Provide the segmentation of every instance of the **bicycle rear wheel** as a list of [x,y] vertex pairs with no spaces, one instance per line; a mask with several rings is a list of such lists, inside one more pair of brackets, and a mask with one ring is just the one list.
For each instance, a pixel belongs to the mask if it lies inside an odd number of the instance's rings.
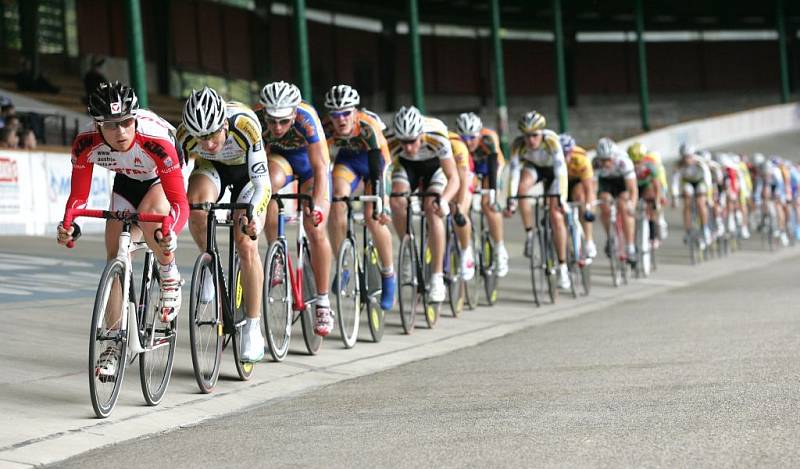
[[341,339],[346,348],[352,348],[357,342],[360,323],[361,297],[360,293],[356,246],[351,238],[345,238],[340,245],[337,257],[336,272],[336,289],[335,294],[337,307],[336,311],[337,321],[339,325]]
[[551,304],[555,304],[558,297],[557,271],[556,271],[558,263],[552,236],[551,232],[545,249],[547,254],[545,268],[548,294]]
[[233,350],[235,367],[240,380],[245,381],[249,380],[252,376],[254,370],[255,362],[242,362],[242,331],[245,324],[246,318],[244,303],[244,285],[240,265],[237,257],[234,270],[235,274],[233,284],[230,292],[233,302],[233,323],[232,331],[230,338]]
[[423,291],[422,301],[426,322],[430,329],[434,328],[438,322],[438,320],[441,303],[435,303],[429,300],[429,291],[427,290],[431,284],[433,255],[430,246],[426,243],[423,257],[422,278],[423,280],[420,287]]
[[418,305],[420,303],[421,297],[418,286],[419,279],[417,277],[417,260],[416,251],[413,238],[406,234],[401,241],[398,258],[398,267],[399,305],[402,326],[405,334],[411,334],[414,330]]
[[280,362],[286,357],[289,349],[293,319],[293,313],[290,295],[290,281],[286,254],[283,243],[276,241],[271,246],[265,259],[264,276],[264,283],[262,299],[262,310],[265,335],[269,353],[275,361]]
[[488,230],[483,230],[481,238],[481,263],[482,265],[481,272],[483,276],[484,288],[488,305],[494,305],[497,300],[497,278],[495,253],[495,249],[490,236]]
[[[117,401],[122,384],[125,368],[127,364],[127,346],[125,338],[126,331],[121,329],[122,323],[122,314],[127,314],[127,305],[123,305],[120,285],[124,285],[125,271],[125,264],[117,259],[113,259],[107,265],[100,279],[95,300],[90,331],[88,372],[89,370],[90,396],[93,408],[98,418],[106,418],[112,411]],[[117,347],[116,367],[113,374],[101,374],[100,369],[97,365],[100,357],[108,347]],[[118,318],[111,321],[112,311],[118,312]],[[111,292],[117,290],[113,296]],[[115,281],[118,286],[114,288]]]
[[[191,354],[194,374],[201,392],[208,393],[212,391],[216,384],[218,378],[222,353],[223,335],[219,281],[215,272],[216,268],[213,257],[208,253],[201,253],[195,263],[192,279],[190,303],[189,325]],[[204,299],[203,284],[210,278],[213,285],[211,297]]]
[[317,289],[309,248],[307,242],[304,242],[302,247],[304,256],[303,265],[303,273],[301,281],[303,282],[303,295],[306,306],[301,313],[301,323],[304,341],[307,349],[310,355],[315,355],[320,349],[323,341],[323,337],[318,335],[314,332],[314,326],[316,318],[315,303],[311,303],[317,294]]
[[543,263],[543,253],[541,247],[541,243],[538,229],[535,229],[528,235],[531,236],[530,243],[530,251],[529,264],[531,279],[531,283],[534,301],[537,307],[541,305],[541,302],[539,298],[539,292],[543,278],[542,279],[543,273],[541,270]]
[[380,299],[382,292],[382,276],[380,271],[379,258],[377,249],[370,240],[367,246],[367,250],[364,254],[364,263],[361,267],[366,283],[361,287],[366,289],[368,323],[373,342],[381,342],[384,333],[385,323],[385,312],[380,305]]
[[449,268],[445,269],[446,275],[446,281],[448,289],[448,300],[453,317],[459,317],[464,308],[466,293],[466,282],[463,278],[461,270],[461,258],[463,254],[458,244],[458,240],[456,235],[453,231],[449,231],[450,238],[447,244],[446,262]]
[[139,355],[140,381],[144,397],[148,405],[155,406],[162,400],[170,381],[177,341],[177,320],[175,319],[168,324],[160,323],[158,305],[160,294],[160,279],[158,275],[157,268],[153,266],[152,277],[145,297],[140,299],[139,307],[144,309],[144,315],[142,323],[144,327],[143,339],[145,351]]

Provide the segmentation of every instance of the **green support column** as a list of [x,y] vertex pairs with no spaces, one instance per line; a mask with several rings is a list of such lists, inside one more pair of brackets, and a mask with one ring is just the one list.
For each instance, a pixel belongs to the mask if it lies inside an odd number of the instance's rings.
[[636,26],[638,53],[638,60],[640,107],[641,125],[644,131],[650,131],[649,116],[649,99],[645,41],[643,36],[644,30],[644,21],[643,0],[636,0]]
[[424,98],[424,88],[422,66],[422,54],[419,33],[419,26],[417,0],[408,0],[408,12],[410,48],[411,55],[413,98],[414,104],[423,114],[426,112]]
[[561,134],[568,131],[567,90],[567,82],[565,62],[564,44],[561,0],[553,0],[554,34],[554,38],[556,69],[556,77],[558,108],[559,126]]
[[500,27],[500,11],[499,0],[491,0],[491,35],[493,47],[493,67],[495,74],[495,101],[497,109],[498,119],[498,128],[502,152],[509,157],[508,138],[509,131],[507,101],[506,97],[502,42]]
[[294,20],[296,55],[296,65],[298,73],[299,85],[303,99],[308,102],[312,102],[312,87],[310,69],[310,64],[307,33],[305,0],[293,0],[294,12]]
[[787,41],[784,4],[783,0],[776,0],[776,18],[778,34],[779,56],[781,84],[781,103],[788,103],[790,98],[788,56],[787,47]]
[[125,0],[126,18],[126,26],[130,84],[134,89],[138,98],[140,106],[145,108],[148,107],[148,90],[146,76],[145,54],[144,53],[140,5],[139,0]]

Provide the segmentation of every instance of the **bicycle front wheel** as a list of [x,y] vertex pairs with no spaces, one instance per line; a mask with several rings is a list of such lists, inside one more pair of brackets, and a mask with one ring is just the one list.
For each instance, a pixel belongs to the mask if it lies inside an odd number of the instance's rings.
[[446,281],[448,289],[448,296],[450,308],[453,317],[459,317],[464,308],[466,293],[466,282],[463,278],[461,270],[461,258],[463,254],[458,244],[458,239],[454,231],[449,232],[450,237],[447,248],[446,259],[448,266],[446,273]]
[[[125,264],[117,259],[112,259],[106,267],[100,279],[94,305],[90,332],[88,369],[89,373],[90,395],[93,408],[98,419],[109,417],[117,401],[122,384],[127,360],[126,331],[122,329],[122,315],[127,313],[127,305],[123,304],[122,286],[125,278]],[[103,369],[99,366],[112,351],[106,352],[109,347],[116,347],[116,366]]]
[[351,238],[345,238],[341,243],[337,257],[335,290],[336,302],[336,315],[342,341],[346,348],[351,348],[357,343],[360,321],[361,300],[360,294],[357,258],[357,254],[354,242]]
[[145,314],[143,319],[144,331],[143,338],[145,351],[139,355],[140,378],[143,394],[147,404],[153,406],[158,404],[162,400],[170,381],[177,341],[177,318],[167,324],[161,323],[158,308],[160,293],[160,279],[158,275],[157,268],[153,265],[152,277],[145,297],[140,299],[139,307],[144,309]]
[[471,280],[465,282],[466,288],[465,296],[467,304],[470,310],[474,310],[478,305],[479,298],[482,267],[480,260],[479,246],[477,233],[475,230],[475,217],[473,216],[471,221],[470,228],[471,233],[470,240],[470,245],[473,249],[474,265],[475,272]]
[[263,292],[262,299],[262,311],[266,340],[269,352],[273,359],[278,362],[282,361],[288,353],[291,335],[293,313],[290,295],[290,282],[285,247],[280,241],[274,241],[271,246],[265,259]]
[[398,259],[398,266],[399,306],[402,326],[405,334],[411,334],[414,330],[417,310],[421,297],[418,286],[419,279],[417,277],[417,265],[416,252],[413,238],[406,234],[401,241]]
[[315,304],[311,303],[317,294],[317,288],[313,268],[311,261],[309,248],[307,242],[302,247],[304,256],[302,281],[303,283],[303,295],[306,306],[301,313],[301,323],[304,341],[309,354],[314,355],[320,350],[323,341],[323,337],[318,335],[314,332],[314,325],[316,317]]
[[243,381],[249,380],[252,376],[254,369],[255,363],[242,361],[242,331],[246,320],[244,294],[244,286],[240,264],[236,258],[234,270],[234,279],[230,293],[233,304],[233,320],[234,322],[230,338],[232,345],[234,356],[234,361],[238,376]]
[[368,323],[373,342],[380,342],[384,334],[385,318],[385,312],[381,307],[380,302],[380,298],[382,294],[382,275],[380,270],[378,250],[371,242],[369,242],[365,251],[363,264],[361,268],[363,272],[365,283],[359,287],[366,290],[367,304]]
[[213,258],[210,253],[202,253],[196,260],[193,272],[191,288],[189,323],[190,344],[194,375],[201,392],[208,393],[212,391],[216,384],[219,374],[223,340],[223,326],[221,312],[220,290]]
[[494,306],[497,300],[497,265],[495,257],[495,249],[490,236],[488,230],[484,230],[481,238],[481,256],[482,272],[487,303]]

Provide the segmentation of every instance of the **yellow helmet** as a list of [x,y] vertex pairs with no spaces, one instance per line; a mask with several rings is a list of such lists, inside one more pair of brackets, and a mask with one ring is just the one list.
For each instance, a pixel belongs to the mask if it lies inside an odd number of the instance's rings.
[[545,129],[546,123],[545,117],[536,111],[530,111],[521,117],[518,123],[519,130],[523,133],[536,132]]
[[629,156],[634,163],[637,163],[643,159],[647,154],[647,149],[645,145],[640,142],[636,142],[628,147],[627,152]]

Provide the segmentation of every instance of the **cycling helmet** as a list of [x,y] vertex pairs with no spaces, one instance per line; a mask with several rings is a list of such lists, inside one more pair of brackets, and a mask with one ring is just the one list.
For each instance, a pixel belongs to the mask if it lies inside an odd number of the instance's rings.
[[334,85],[325,95],[325,106],[328,110],[337,111],[350,108],[354,108],[360,104],[360,97],[357,91],[349,85]]
[[483,127],[483,124],[479,116],[474,113],[470,112],[468,113],[461,113],[456,120],[456,126],[457,130],[460,135],[477,135]]
[[763,153],[754,153],[752,158],[752,162],[755,167],[759,167],[763,166],[766,162],[766,159]]
[[117,81],[112,83],[108,82],[102,83],[88,96],[88,112],[93,119],[98,122],[109,120],[119,119],[136,114],[136,112],[139,108],[138,99],[132,88]]
[[616,149],[616,145],[614,141],[608,137],[604,137],[599,139],[597,144],[596,151],[597,158],[604,160],[611,159]]
[[189,134],[196,137],[208,135],[217,131],[223,126],[226,118],[226,107],[224,101],[215,90],[206,86],[200,90],[193,90],[185,104],[183,112],[183,122]]
[[518,127],[521,132],[526,133],[540,131],[544,129],[546,125],[546,120],[544,116],[534,110],[523,115],[518,122]]
[[413,106],[403,107],[396,113],[394,119],[394,126],[396,137],[402,140],[418,138],[423,132],[423,118],[419,110]]
[[382,131],[386,131],[388,127],[378,114],[372,111],[362,107],[361,112],[362,112],[366,114],[373,119],[378,123],[380,128]]
[[679,156],[683,156],[694,155],[696,154],[696,150],[693,146],[685,142],[680,145],[679,150]]
[[299,89],[295,85],[282,81],[266,84],[260,92],[259,97],[260,102],[264,107],[268,115],[272,117],[279,118],[289,117],[294,113],[296,108],[301,102],[301,94]]
[[701,150],[696,154],[702,159],[707,162],[712,160],[712,155],[710,151],[706,150]]
[[629,156],[634,163],[640,162],[647,154],[647,149],[645,145],[640,142],[636,142],[628,147],[627,152]]
[[568,153],[572,151],[576,144],[575,139],[568,134],[564,133],[559,136],[560,144],[564,153]]

